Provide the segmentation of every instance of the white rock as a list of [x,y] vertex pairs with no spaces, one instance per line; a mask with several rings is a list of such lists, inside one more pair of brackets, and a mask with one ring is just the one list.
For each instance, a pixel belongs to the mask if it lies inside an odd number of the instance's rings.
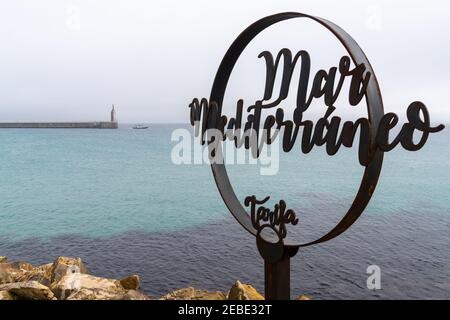
[[86,295],[93,294],[97,291],[106,296],[110,294],[113,295],[122,294],[126,291],[120,284],[118,280],[102,278],[80,273],[76,273],[72,274],[70,273],[61,278],[59,282],[52,284],[51,289],[54,293],[58,299],[65,299],[77,292],[83,289]]

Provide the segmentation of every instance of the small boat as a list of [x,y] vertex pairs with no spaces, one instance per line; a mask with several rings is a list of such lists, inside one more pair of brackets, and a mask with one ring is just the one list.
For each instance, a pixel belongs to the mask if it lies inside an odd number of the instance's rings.
[[149,127],[150,126],[146,126],[141,124],[136,124],[138,125],[134,125],[133,128],[134,129],[148,129]]

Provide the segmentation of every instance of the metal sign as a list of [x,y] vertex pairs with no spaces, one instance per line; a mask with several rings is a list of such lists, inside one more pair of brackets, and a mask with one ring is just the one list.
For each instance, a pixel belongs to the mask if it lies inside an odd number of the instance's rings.
[[[400,144],[405,150],[416,151],[423,147],[430,134],[444,130],[444,125],[432,126],[426,106],[420,102],[412,102],[407,109],[407,123],[403,124],[396,137],[390,141],[389,133],[399,122],[398,116],[392,112],[385,115],[380,89],[373,69],[364,53],[353,38],[337,25],[325,19],[294,12],[287,12],[266,17],[252,24],[238,36],[226,53],[217,72],[209,99],[194,99],[190,105],[190,119],[197,135],[201,135],[201,142],[208,144],[213,175],[220,194],[231,213],[245,229],[255,236],[258,249],[265,262],[265,299],[290,299],[290,258],[296,254],[299,248],[321,243],[339,236],[355,222],[367,206],[375,190],[382,167],[384,153],[390,151]],[[341,146],[351,148],[359,131],[358,159],[360,164],[365,168],[359,188],[348,211],[336,226],[314,241],[303,243],[298,243],[286,238],[287,232],[286,225],[298,225],[298,219],[294,210],[288,208],[285,201],[281,200],[271,209],[266,207],[269,196],[259,198],[254,195],[248,196],[241,202],[235,194],[227,173],[221,151],[222,142],[229,138],[238,147],[249,149],[255,158],[259,157],[262,144],[270,144],[281,131],[284,152],[291,151],[296,141],[300,141],[300,148],[303,153],[308,153],[316,146],[324,146],[328,155],[335,155]],[[341,58],[337,67],[318,71],[313,78],[310,74],[311,58],[307,51],[299,51],[295,55],[288,49],[283,49],[275,55],[267,51],[261,52],[258,58],[263,59],[266,65],[264,97],[247,108],[247,121],[242,124],[243,100],[238,100],[235,118],[222,115],[222,105],[228,81],[235,65],[244,49],[260,32],[278,22],[294,18],[305,18],[315,21],[330,31],[346,48],[348,55]],[[369,117],[343,122],[341,118],[333,115],[335,102],[342,90],[343,84],[346,79],[350,81],[348,99],[349,105],[356,106],[365,98]],[[296,94],[296,107],[292,116],[292,120],[288,120],[279,104],[287,98],[295,67],[300,67],[300,77]],[[327,109],[324,115],[316,123],[303,119],[303,115],[314,99],[322,99]],[[282,75],[279,91],[273,91],[277,73]],[[274,109],[276,114],[262,119],[263,109]],[[419,142],[414,143],[413,134],[421,134]]]

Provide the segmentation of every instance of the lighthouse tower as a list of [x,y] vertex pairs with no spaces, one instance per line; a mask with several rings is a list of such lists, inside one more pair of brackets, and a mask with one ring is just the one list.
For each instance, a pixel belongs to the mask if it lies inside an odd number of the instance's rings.
[[117,121],[116,113],[115,108],[113,103],[111,113],[111,122],[116,123]]

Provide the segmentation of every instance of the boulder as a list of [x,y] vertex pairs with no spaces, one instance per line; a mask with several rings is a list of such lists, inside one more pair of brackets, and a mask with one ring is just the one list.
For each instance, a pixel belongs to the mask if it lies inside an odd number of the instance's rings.
[[123,288],[130,290],[138,290],[140,287],[140,279],[138,275],[132,275],[130,276],[125,278],[121,280],[120,279],[120,284],[121,284]]
[[43,285],[36,281],[30,281],[26,282],[18,282],[0,285],[0,291],[6,291],[19,299],[26,300],[56,300],[55,296],[49,288]]
[[8,270],[3,268],[0,265],[0,285],[3,284],[12,283],[10,282],[15,282],[15,278],[16,278],[14,275],[10,274]]
[[28,271],[18,278],[18,281],[22,282],[31,281],[36,281],[48,287],[52,286],[51,285],[52,273],[53,263],[48,263],[50,264],[45,264],[40,266],[34,267],[32,270]]
[[226,300],[226,295],[223,293],[218,291],[214,292],[203,290],[196,289],[192,287],[180,289],[172,292],[159,298],[159,300]]
[[75,273],[88,274],[87,270],[84,264],[80,258],[58,257],[53,263],[51,270],[51,283],[55,283],[61,280],[66,274],[71,273]]
[[308,300],[311,300],[311,298],[305,295],[301,295],[295,300],[306,300],[304,301]]
[[54,300],[58,299],[79,300],[149,300],[150,298],[137,290],[140,286],[140,280],[138,275],[133,275],[121,280],[109,279],[92,276],[87,274],[87,270],[80,258],[59,257],[52,263],[42,265],[34,267],[30,264],[23,262],[8,263],[6,257],[1,256],[0,259],[0,300],[30,299],[37,300]]
[[230,290],[228,296],[228,300],[265,300],[264,296],[259,293],[253,286],[247,284],[243,284],[239,281],[236,281],[235,283]]
[[69,273],[64,276],[57,282],[52,284],[51,289],[58,299],[65,299],[72,295],[72,299],[81,299],[81,297],[88,299],[91,297],[98,296],[98,299],[104,299],[100,297],[107,298],[111,296],[116,296],[120,294],[124,294],[126,291],[122,286],[118,280],[102,278],[80,273]]
[[150,297],[136,290],[128,290],[124,295],[120,297],[120,300],[150,300]]
[[81,289],[71,292],[71,293],[67,298],[67,300],[118,300],[117,297],[121,295],[117,293],[119,292],[114,292],[106,290],[104,290],[96,288],[81,288]]
[[4,290],[6,291],[0,291],[0,300],[16,300],[16,297],[8,291]]
[[23,262],[17,262],[11,263],[5,262],[7,263],[1,263],[0,266],[0,284],[12,283],[13,282],[18,282],[20,278],[21,277],[26,273],[31,270],[33,270],[33,266],[30,264]]
[[150,300],[149,297],[135,290],[123,290],[113,291],[105,290],[97,288],[82,288],[74,292],[66,298],[68,300]]
[[29,263],[21,261],[17,262],[9,263],[11,264],[22,271],[26,272],[29,271],[33,270],[34,267]]

